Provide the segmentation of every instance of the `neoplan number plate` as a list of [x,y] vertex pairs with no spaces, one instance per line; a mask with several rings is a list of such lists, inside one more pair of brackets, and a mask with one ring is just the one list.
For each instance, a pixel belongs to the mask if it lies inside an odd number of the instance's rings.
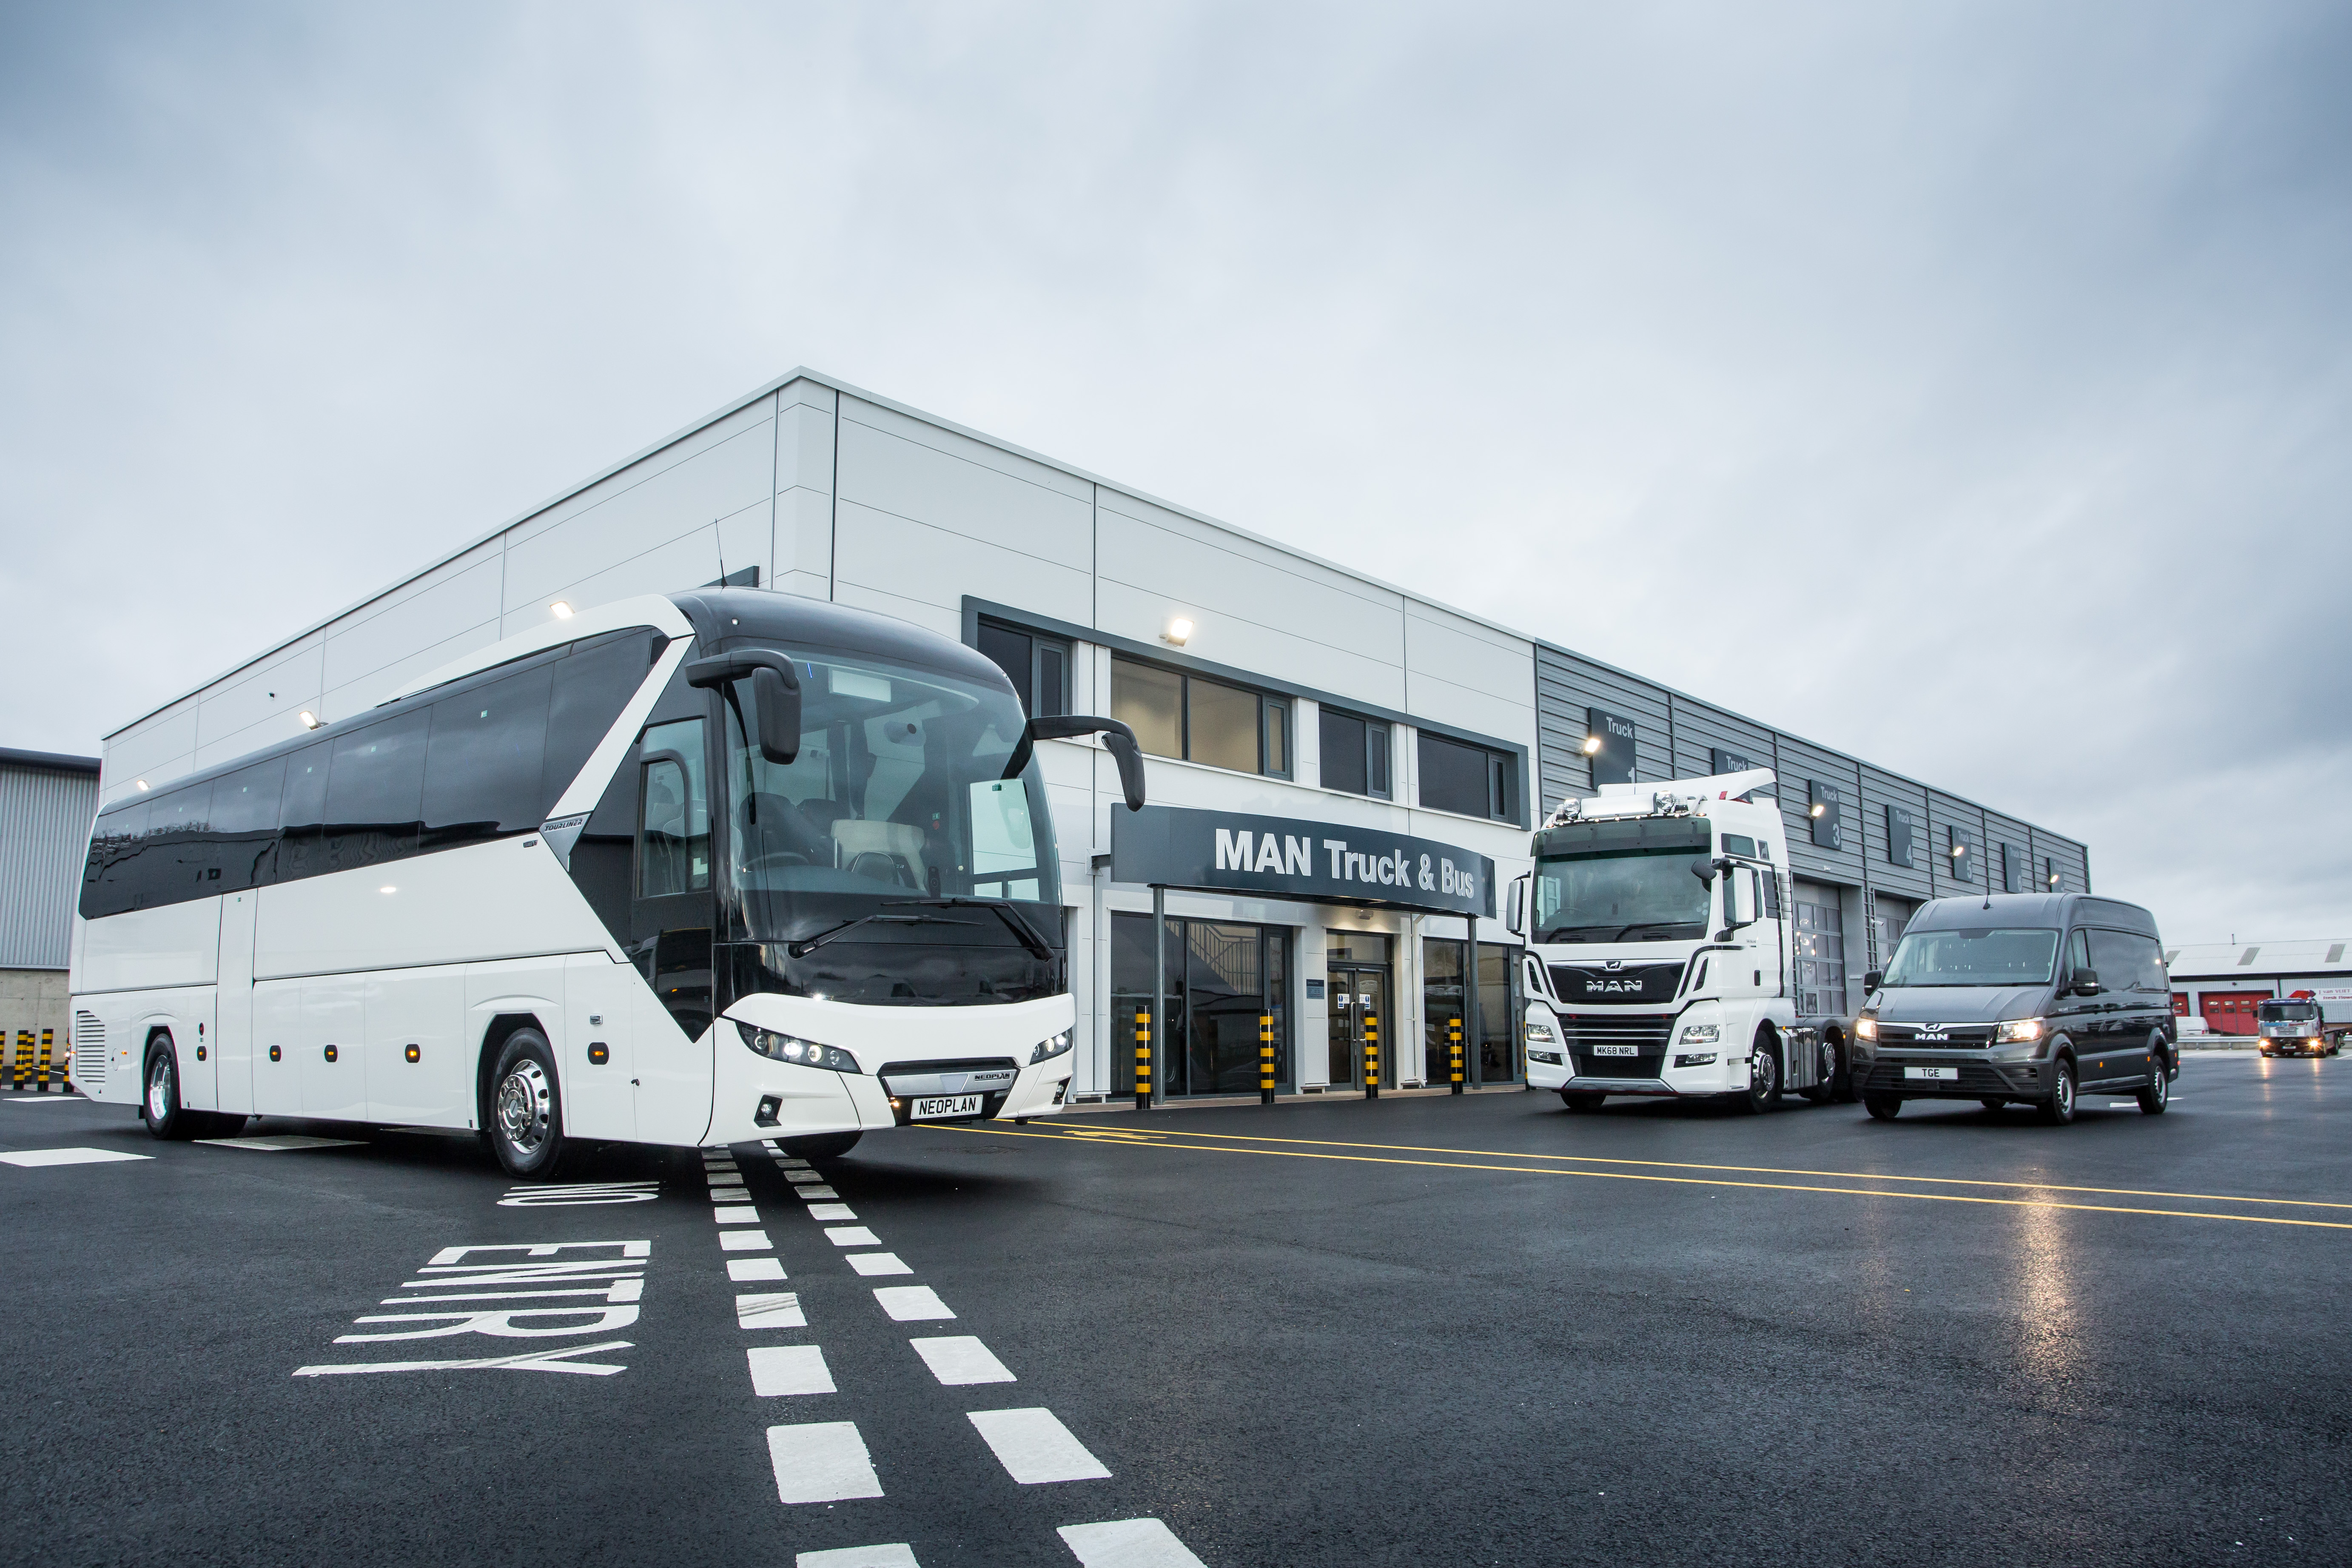
[[910,1120],[923,1120],[976,1116],[982,1113],[982,1097],[976,1093],[958,1096],[917,1098],[913,1100],[910,1110]]

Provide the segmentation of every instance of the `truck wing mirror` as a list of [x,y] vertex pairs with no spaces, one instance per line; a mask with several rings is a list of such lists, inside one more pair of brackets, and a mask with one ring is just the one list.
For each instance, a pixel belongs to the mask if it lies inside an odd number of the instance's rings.
[[1139,811],[1147,802],[1145,773],[1139,744],[1129,725],[1115,719],[1077,715],[1036,716],[1027,722],[1002,775],[1005,779],[1016,778],[1028,765],[1037,739],[1068,739],[1099,732],[1118,770],[1126,804],[1130,811]]
[[717,690],[746,678],[751,679],[753,701],[760,730],[759,745],[764,759],[777,765],[788,765],[796,758],[801,732],[801,690],[797,673],[791,660],[774,650],[754,648],[735,650],[690,661],[684,668],[688,686]]
[[1691,874],[1704,884],[1711,885],[1718,872],[1726,867],[1727,862],[1719,860],[1709,860],[1702,858],[1694,859],[1689,868]]
[[1524,934],[1526,924],[1526,905],[1529,877],[1522,874],[1510,883],[1505,907],[1505,921],[1507,931],[1515,935]]
[[2096,972],[2088,968],[2077,968],[2072,973],[2071,988],[2074,993],[2084,995],[2095,995],[2101,994],[2102,988]]
[[1884,977],[1882,972],[1875,970],[1865,971],[1863,981],[1865,993],[1875,992],[1882,987]]

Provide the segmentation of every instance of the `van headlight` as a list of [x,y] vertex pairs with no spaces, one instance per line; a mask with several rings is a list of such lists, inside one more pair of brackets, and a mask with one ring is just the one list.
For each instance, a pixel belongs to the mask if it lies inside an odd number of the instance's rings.
[[1718,1038],[1719,1024],[1710,1022],[1685,1024],[1680,1032],[1680,1040],[1686,1044],[1703,1044],[1715,1043]]
[[1034,1048],[1029,1065],[1035,1065],[1068,1052],[1072,1047],[1075,1031],[1066,1030],[1050,1037]]
[[1864,1040],[1874,1041],[1877,1037],[1877,1021],[1874,1016],[1862,1016],[1856,1017],[1853,1025],[1854,1032],[1857,1037]]
[[1524,1039],[1529,1044],[1551,1045],[1557,1043],[1558,1037],[1550,1023],[1539,1019],[1530,1018],[1525,1022],[1523,1028]]
[[1997,1024],[1994,1035],[1994,1044],[2028,1043],[2040,1039],[2043,1033],[2044,1020],[2040,1017],[2002,1021]]
[[745,1045],[756,1053],[780,1061],[848,1073],[863,1073],[856,1058],[847,1051],[756,1027],[739,1020],[735,1024]]

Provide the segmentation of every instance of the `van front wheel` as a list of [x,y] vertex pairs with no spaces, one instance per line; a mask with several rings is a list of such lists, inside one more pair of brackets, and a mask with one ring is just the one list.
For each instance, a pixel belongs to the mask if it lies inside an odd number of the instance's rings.
[[2068,1125],[2075,1119],[2076,1102],[2074,1067],[2070,1058],[2059,1057],[2054,1060],[2052,1070],[2053,1081],[2051,1094],[2038,1103],[2037,1110],[2042,1121],[2054,1125]]

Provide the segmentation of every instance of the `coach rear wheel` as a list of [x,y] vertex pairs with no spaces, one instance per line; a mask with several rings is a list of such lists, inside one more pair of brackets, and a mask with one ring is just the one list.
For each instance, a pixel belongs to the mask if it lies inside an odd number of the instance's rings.
[[145,1068],[145,1084],[141,1114],[152,1136],[159,1139],[185,1140],[204,1132],[204,1114],[188,1110],[182,1103],[173,1047],[169,1036],[159,1036],[150,1047]]
[[848,1153],[861,1139],[862,1132],[848,1132],[779,1140],[779,1145],[786,1153],[794,1157],[812,1160],[835,1158]]
[[526,1180],[545,1180],[553,1174],[564,1153],[561,1093],[551,1048],[538,1031],[525,1028],[512,1034],[502,1049],[493,1076],[487,1135],[499,1163],[510,1175]]

